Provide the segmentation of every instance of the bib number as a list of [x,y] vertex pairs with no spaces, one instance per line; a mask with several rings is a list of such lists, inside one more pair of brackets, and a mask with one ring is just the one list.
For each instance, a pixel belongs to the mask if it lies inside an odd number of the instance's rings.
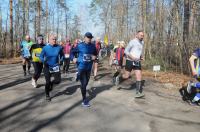
[[55,73],[60,71],[60,67],[58,66],[54,66],[56,67],[49,67],[49,72],[51,73]]
[[30,57],[31,56],[29,50],[25,49],[27,50],[24,50],[24,57]]
[[65,54],[65,58],[69,58],[70,55],[69,54]]
[[140,66],[140,61],[133,61],[133,66]]
[[40,57],[40,54],[39,53],[35,53],[36,58],[37,57]]
[[83,61],[88,62],[92,61],[92,57],[91,54],[84,54],[83,57]]
[[118,60],[114,60],[113,64],[116,65],[118,65],[118,63],[119,65]]

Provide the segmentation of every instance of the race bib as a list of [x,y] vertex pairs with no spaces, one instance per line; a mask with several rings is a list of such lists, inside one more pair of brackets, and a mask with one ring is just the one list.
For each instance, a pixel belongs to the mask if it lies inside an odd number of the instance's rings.
[[69,58],[70,55],[69,54],[65,54],[65,58]]
[[31,56],[29,50],[25,49],[24,52],[24,57],[30,57]]
[[27,46],[27,49],[30,50],[31,46]]
[[119,65],[118,60],[114,60],[113,64],[116,65],[118,65],[118,63]]
[[40,57],[40,54],[39,53],[35,53],[36,58],[37,57]]
[[133,61],[133,66],[140,66],[140,61]]
[[49,67],[49,72],[51,73],[55,73],[60,71],[60,67],[58,66],[54,66],[56,67]]
[[83,61],[88,62],[92,61],[92,55],[90,54],[84,54],[83,57]]

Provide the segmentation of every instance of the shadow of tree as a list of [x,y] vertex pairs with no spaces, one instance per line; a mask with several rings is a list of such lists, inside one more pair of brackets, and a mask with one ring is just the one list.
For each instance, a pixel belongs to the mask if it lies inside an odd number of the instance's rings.
[[112,85],[104,85],[106,86],[92,87],[91,89],[87,90],[87,91],[89,95],[89,101],[93,100],[96,96],[106,90],[108,90],[112,88]]
[[79,87],[80,89],[80,85],[75,85],[73,86],[68,87],[63,91],[59,92],[52,97],[52,99],[62,95],[70,95],[74,94],[77,90]]
[[41,130],[41,129],[46,127],[51,124],[55,122],[71,111],[76,107],[80,105],[82,101],[81,100],[77,102],[70,107],[59,114],[51,118],[43,120],[38,121],[37,125],[32,129],[31,128],[30,132],[36,132]]
[[[0,114],[2,115],[0,118],[0,130],[2,130],[4,128],[10,127],[7,129],[11,129],[14,125],[19,124],[23,125],[23,124],[27,123],[26,121],[24,122],[22,121],[28,119],[31,112],[33,110],[41,106],[39,105],[41,104],[36,104],[43,96],[41,95],[45,95],[43,93],[39,93],[26,99],[21,100],[13,103],[5,107],[0,110]],[[11,108],[13,112],[8,114],[4,114],[4,112],[10,111]],[[6,124],[2,125],[6,120],[8,120]],[[25,105],[22,107],[19,108],[17,107],[21,105]],[[26,105],[23,104],[27,103]],[[9,119],[12,118],[14,119]],[[24,118],[25,117],[27,118]]]
[[[133,83],[129,85],[131,86],[127,88],[125,88],[122,86],[121,85],[118,89],[117,87],[117,90],[132,90],[136,88],[136,82]],[[142,80],[142,87],[146,86],[145,85],[145,80]]]
[[31,80],[32,77],[27,77],[29,78],[19,79],[12,82],[10,82],[6,84],[0,86],[0,90],[1,90],[14,86],[19,84],[24,83]]
[[111,75],[111,73],[100,73],[102,74],[98,74],[97,77],[98,80],[108,75]]

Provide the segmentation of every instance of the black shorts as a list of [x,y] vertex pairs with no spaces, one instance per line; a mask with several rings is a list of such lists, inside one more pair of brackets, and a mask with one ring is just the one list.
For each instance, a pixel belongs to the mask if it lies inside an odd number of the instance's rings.
[[[126,60],[126,64],[125,69],[126,70],[130,72],[133,70],[141,70],[141,62],[139,61],[140,62],[129,61],[131,60]],[[133,63],[139,63],[137,65],[133,65]]]
[[21,56],[21,58],[27,60],[25,61],[30,61],[31,59],[31,57],[27,57]]

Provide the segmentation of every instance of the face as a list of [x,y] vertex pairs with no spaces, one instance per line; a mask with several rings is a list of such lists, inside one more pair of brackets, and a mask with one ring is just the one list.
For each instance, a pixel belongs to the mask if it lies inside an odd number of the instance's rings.
[[84,39],[86,43],[91,43],[92,39],[93,38],[89,38],[85,37]]
[[98,44],[100,42],[100,38],[97,38],[96,41]]
[[30,36],[28,35],[27,34],[25,38],[27,39],[25,40],[29,42],[30,40]]
[[144,37],[144,33],[143,32],[139,32],[137,35],[137,38],[141,41],[143,41]]
[[40,37],[36,40],[38,40],[38,44],[43,44],[44,40],[43,37]]
[[70,40],[68,39],[67,38],[66,43],[70,43]]
[[55,45],[57,42],[57,37],[53,35],[50,37],[50,43],[51,45]]
[[62,47],[64,44],[64,42],[61,41],[60,44]]
[[79,42],[79,40],[77,38],[74,43],[74,44],[78,44]]

